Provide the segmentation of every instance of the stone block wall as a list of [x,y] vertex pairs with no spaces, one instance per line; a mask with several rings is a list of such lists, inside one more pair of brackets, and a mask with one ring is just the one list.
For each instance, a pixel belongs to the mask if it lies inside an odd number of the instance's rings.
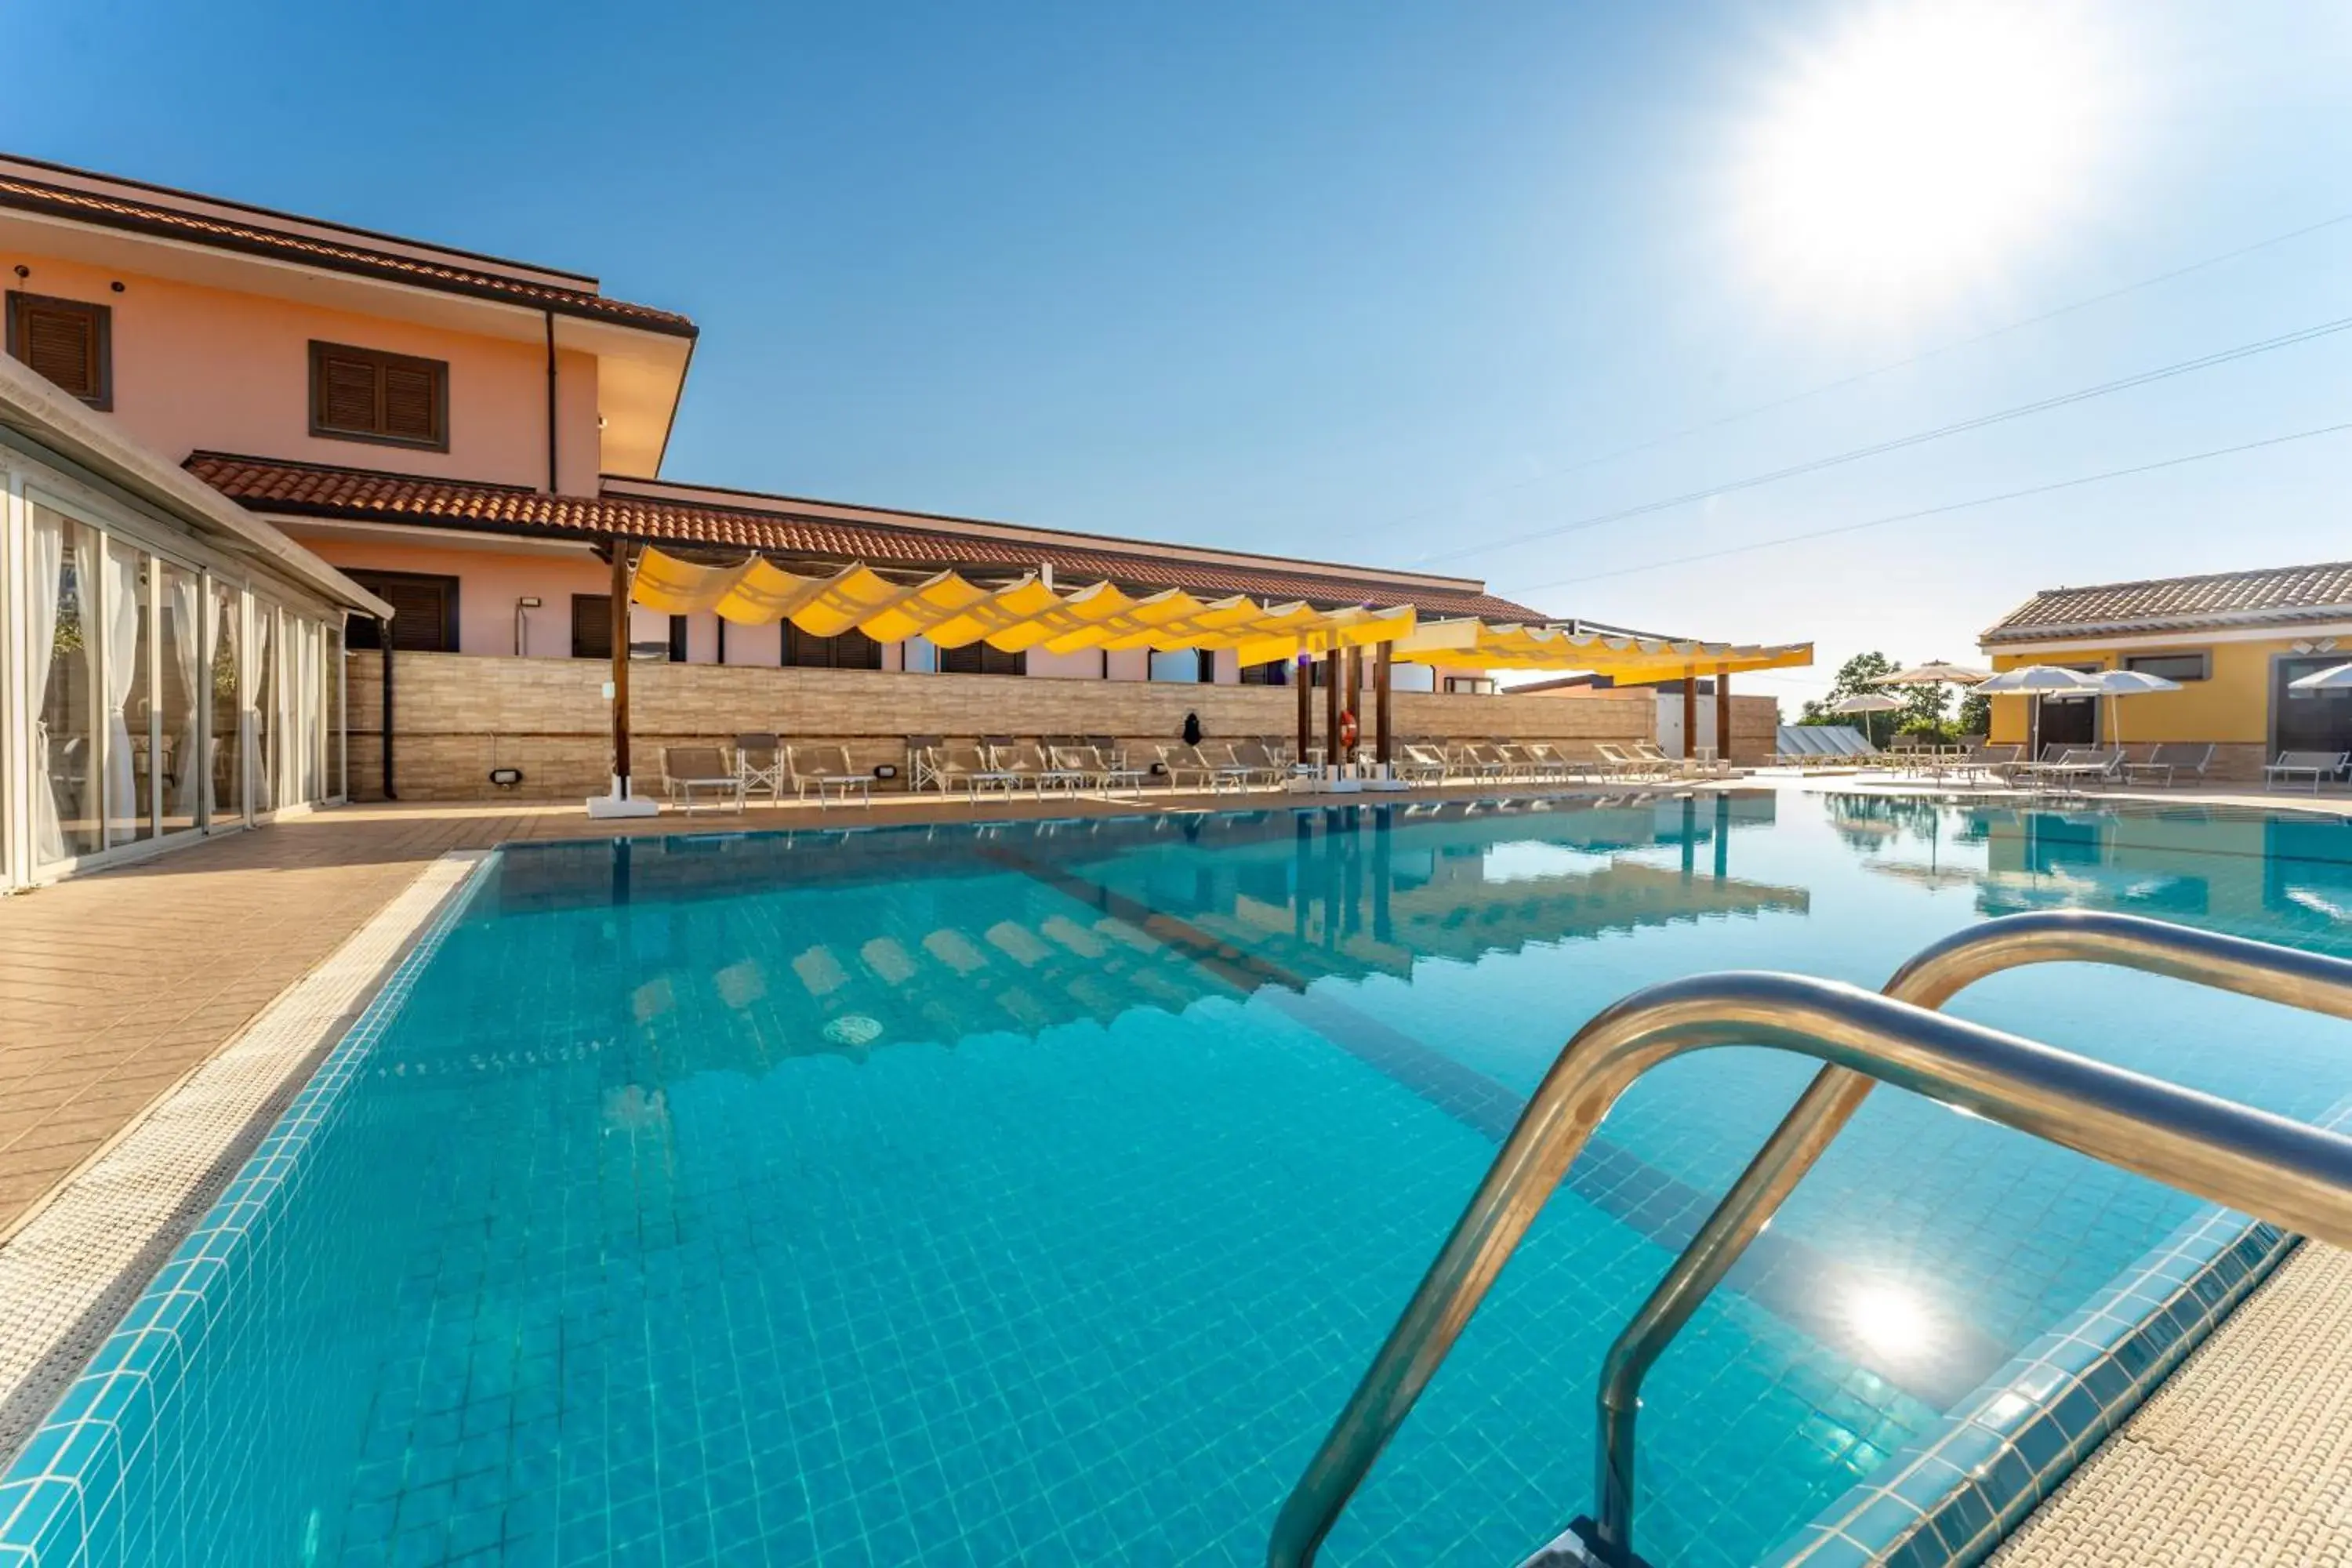
[[[1112,734],[1134,747],[1179,739],[1186,714],[1196,713],[1210,738],[1290,734],[1296,727],[1296,693],[1292,688],[644,663],[631,668],[634,764],[642,785],[657,781],[662,745],[726,742],[740,731],[848,745],[856,767],[903,763],[906,734]],[[610,771],[609,707],[602,693],[610,668],[601,662],[405,652],[394,656],[394,788],[404,801],[468,800],[500,796],[487,776],[495,766],[522,770],[517,798],[563,800],[603,792]],[[1393,693],[1395,733],[1446,739],[1503,736],[1554,742],[1581,750],[1593,742],[1654,738],[1655,699],[1643,691],[1586,699]],[[381,799],[381,659],[361,653],[349,663],[350,760],[354,799]],[[1776,710],[1771,699],[1733,697],[1734,758],[1762,762],[1771,750]],[[1324,693],[1314,692],[1317,728],[1321,731]],[[1364,745],[1370,744],[1370,714],[1363,714]]]

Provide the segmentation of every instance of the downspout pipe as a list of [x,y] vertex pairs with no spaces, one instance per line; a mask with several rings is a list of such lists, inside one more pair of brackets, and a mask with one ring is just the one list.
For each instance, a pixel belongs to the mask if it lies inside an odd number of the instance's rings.
[[394,785],[394,653],[392,623],[388,618],[376,621],[382,658],[381,700],[381,784],[383,796],[387,802],[398,800]]
[[547,490],[550,495],[559,494],[558,375],[554,312],[550,310],[543,312],[545,326],[546,422],[547,451]]

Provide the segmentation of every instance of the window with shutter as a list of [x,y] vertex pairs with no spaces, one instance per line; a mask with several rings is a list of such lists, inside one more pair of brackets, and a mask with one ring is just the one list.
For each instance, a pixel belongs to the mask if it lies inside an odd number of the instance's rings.
[[939,669],[946,673],[1000,675],[1021,675],[1025,673],[1025,656],[1022,653],[1001,650],[982,642],[975,642],[958,648],[943,648],[939,651]]
[[609,660],[612,657],[612,609],[610,595],[572,595],[572,651],[573,657]]
[[791,667],[870,669],[882,668],[881,647],[873,637],[854,629],[831,637],[813,636],[786,621],[782,642],[782,664]]
[[[394,606],[393,647],[401,652],[459,652],[458,616],[459,579],[454,576],[351,569],[348,574],[353,580]],[[352,647],[373,648],[380,646],[373,621],[354,622]]]
[[310,430],[313,436],[447,450],[447,363],[346,345],[315,342],[310,344],[311,411]]
[[104,305],[15,291],[7,293],[6,352],[69,394],[101,410],[110,410],[110,309]]

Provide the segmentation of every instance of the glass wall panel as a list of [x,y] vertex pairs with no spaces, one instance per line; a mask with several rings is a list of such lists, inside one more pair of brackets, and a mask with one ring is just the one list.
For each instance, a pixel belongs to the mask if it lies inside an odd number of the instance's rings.
[[343,631],[340,623],[331,624],[326,633],[325,672],[327,714],[325,741],[328,764],[328,793],[331,799],[348,799],[349,794],[346,773],[345,700],[346,671]]
[[155,710],[163,832],[184,831],[196,824],[204,773],[197,732],[202,647],[200,583],[195,574],[168,562],[158,563],[158,691]]
[[244,647],[241,591],[231,585],[215,584],[213,597],[213,641],[208,663],[210,728],[208,768],[211,788],[210,823],[221,826],[242,820],[247,812],[244,783],[247,743],[240,697],[240,674]]
[[251,654],[248,678],[251,698],[247,707],[253,763],[248,772],[252,788],[251,807],[256,815],[274,810],[278,797],[279,738],[283,730],[278,720],[282,685],[278,668],[279,648],[277,632],[278,612],[275,606],[257,599],[253,605]]
[[32,628],[30,685],[38,695],[32,762],[35,858],[37,863],[53,862],[103,847],[96,788],[98,740],[96,658],[99,636],[95,594],[97,531],[37,503],[32,510],[27,576]]
[[105,700],[104,793],[108,843],[125,844],[152,837],[153,742],[150,662],[152,655],[150,560],[143,552],[121,540],[107,543],[105,561],[104,645],[100,665]]
[[292,635],[289,649],[294,658],[289,668],[299,677],[289,684],[295,721],[289,731],[299,737],[292,774],[300,802],[316,803],[324,797],[323,700],[321,671],[321,628],[318,621],[289,617],[287,624]]

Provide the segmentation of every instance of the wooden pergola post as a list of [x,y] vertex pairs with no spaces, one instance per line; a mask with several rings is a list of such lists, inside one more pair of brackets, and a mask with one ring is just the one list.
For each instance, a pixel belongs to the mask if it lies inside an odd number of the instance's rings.
[[1688,761],[1696,758],[1696,669],[1687,667],[1682,684],[1683,707],[1684,758]]
[[1379,645],[1376,666],[1376,760],[1384,768],[1392,763],[1391,707],[1393,644],[1384,642]]
[[629,798],[631,777],[629,692],[629,602],[631,587],[628,547],[624,540],[614,536],[611,547],[612,679],[613,690],[612,721],[615,797]]
[[1309,761],[1313,740],[1312,698],[1312,656],[1301,653],[1292,660],[1292,678],[1296,687],[1297,729],[1297,762],[1303,766]]
[[1715,677],[1715,702],[1717,758],[1722,763],[1728,765],[1732,757],[1731,736],[1731,717],[1732,713],[1727,670],[1719,668]]
[[1335,648],[1325,657],[1326,691],[1326,742],[1325,760],[1328,764],[1335,765],[1344,761],[1340,746],[1341,687],[1345,659]]
[[[1362,716],[1360,711],[1362,694],[1362,649],[1352,646],[1347,649],[1343,662],[1346,674],[1347,695],[1344,706],[1347,712],[1357,720],[1357,728],[1360,740]],[[1356,761],[1358,744],[1350,743],[1342,761],[1352,763]]]

